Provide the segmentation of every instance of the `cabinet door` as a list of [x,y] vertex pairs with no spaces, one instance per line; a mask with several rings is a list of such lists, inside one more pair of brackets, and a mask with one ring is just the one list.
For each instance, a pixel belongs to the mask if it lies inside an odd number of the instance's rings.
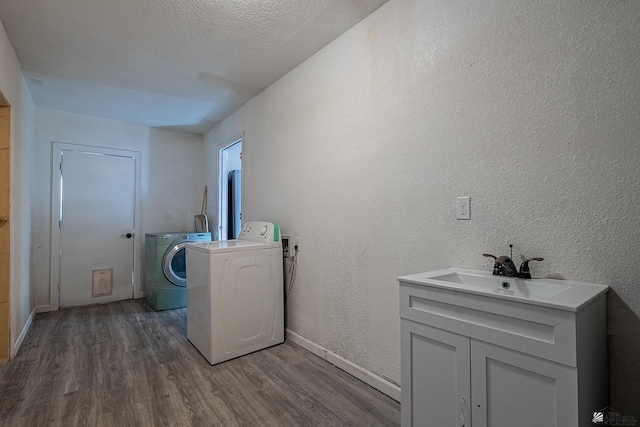
[[573,368],[471,339],[472,403],[472,414],[474,427],[565,427],[578,426],[577,411],[577,371]]
[[401,359],[402,367],[401,382],[401,423],[403,427],[431,426],[438,427],[471,427],[470,418],[470,339],[466,337],[402,319],[401,324]]

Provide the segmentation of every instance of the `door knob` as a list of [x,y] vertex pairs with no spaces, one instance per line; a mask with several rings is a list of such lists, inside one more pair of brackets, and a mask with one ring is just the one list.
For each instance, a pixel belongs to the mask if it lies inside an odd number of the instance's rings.
[[8,222],[8,217],[4,216],[6,217],[0,217],[0,222]]
[[121,237],[131,238],[134,235],[131,233],[128,233],[121,235]]

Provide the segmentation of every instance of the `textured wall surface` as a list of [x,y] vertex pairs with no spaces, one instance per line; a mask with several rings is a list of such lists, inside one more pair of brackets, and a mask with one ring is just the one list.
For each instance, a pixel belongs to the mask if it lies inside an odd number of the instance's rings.
[[31,313],[33,306],[34,290],[30,270],[31,211],[31,202],[30,191],[32,184],[30,173],[34,162],[33,149],[34,140],[33,127],[35,108],[20,71],[20,67],[13,48],[6,36],[4,29],[0,22],[0,92],[11,107],[11,159],[10,225],[11,229],[10,260],[10,329],[11,351],[15,352],[15,344]]
[[[49,305],[50,238],[51,196],[51,163],[52,141],[137,151],[141,152],[142,160],[141,204],[142,214],[142,233],[155,232],[194,231],[194,215],[200,214],[203,186],[203,144],[201,135],[148,128],[52,110],[37,108],[36,112],[35,161],[33,207],[33,242],[32,251],[33,279],[36,284],[36,305]],[[144,249],[135,254],[140,259],[143,255]]]
[[[636,209],[640,202],[640,20],[640,2],[572,0],[554,3],[522,0],[430,1],[393,0],[253,99],[205,137],[207,146],[215,146],[224,138],[244,130],[244,220],[278,221],[285,232],[301,238],[297,281],[287,305],[289,329],[384,377],[400,381],[400,350],[397,276],[453,266],[489,270],[492,264],[481,253],[506,254],[512,242],[516,261],[526,256],[543,256],[546,261],[532,265],[533,275],[607,284],[613,288],[609,296],[611,407],[640,416],[640,292],[636,262],[640,255],[640,222]],[[453,215],[456,196],[471,196],[471,221],[457,221]]]

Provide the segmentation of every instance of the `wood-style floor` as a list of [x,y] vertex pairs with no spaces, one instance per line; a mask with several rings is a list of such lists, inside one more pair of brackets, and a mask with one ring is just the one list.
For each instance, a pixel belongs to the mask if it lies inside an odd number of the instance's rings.
[[8,363],[0,365],[0,426],[173,426],[395,426],[400,424],[400,404],[288,340],[283,344],[211,367],[186,338],[186,309],[153,312],[141,299],[115,303],[37,314],[17,356]]

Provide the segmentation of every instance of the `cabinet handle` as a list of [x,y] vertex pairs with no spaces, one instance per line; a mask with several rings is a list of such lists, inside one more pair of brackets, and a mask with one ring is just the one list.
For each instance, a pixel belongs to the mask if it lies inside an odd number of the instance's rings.
[[[459,403],[460,415],[461,420],[464,424],[464,406],[465,400],[464,396],[462,396]],[[461,427],[465,427],[463,423]]]

